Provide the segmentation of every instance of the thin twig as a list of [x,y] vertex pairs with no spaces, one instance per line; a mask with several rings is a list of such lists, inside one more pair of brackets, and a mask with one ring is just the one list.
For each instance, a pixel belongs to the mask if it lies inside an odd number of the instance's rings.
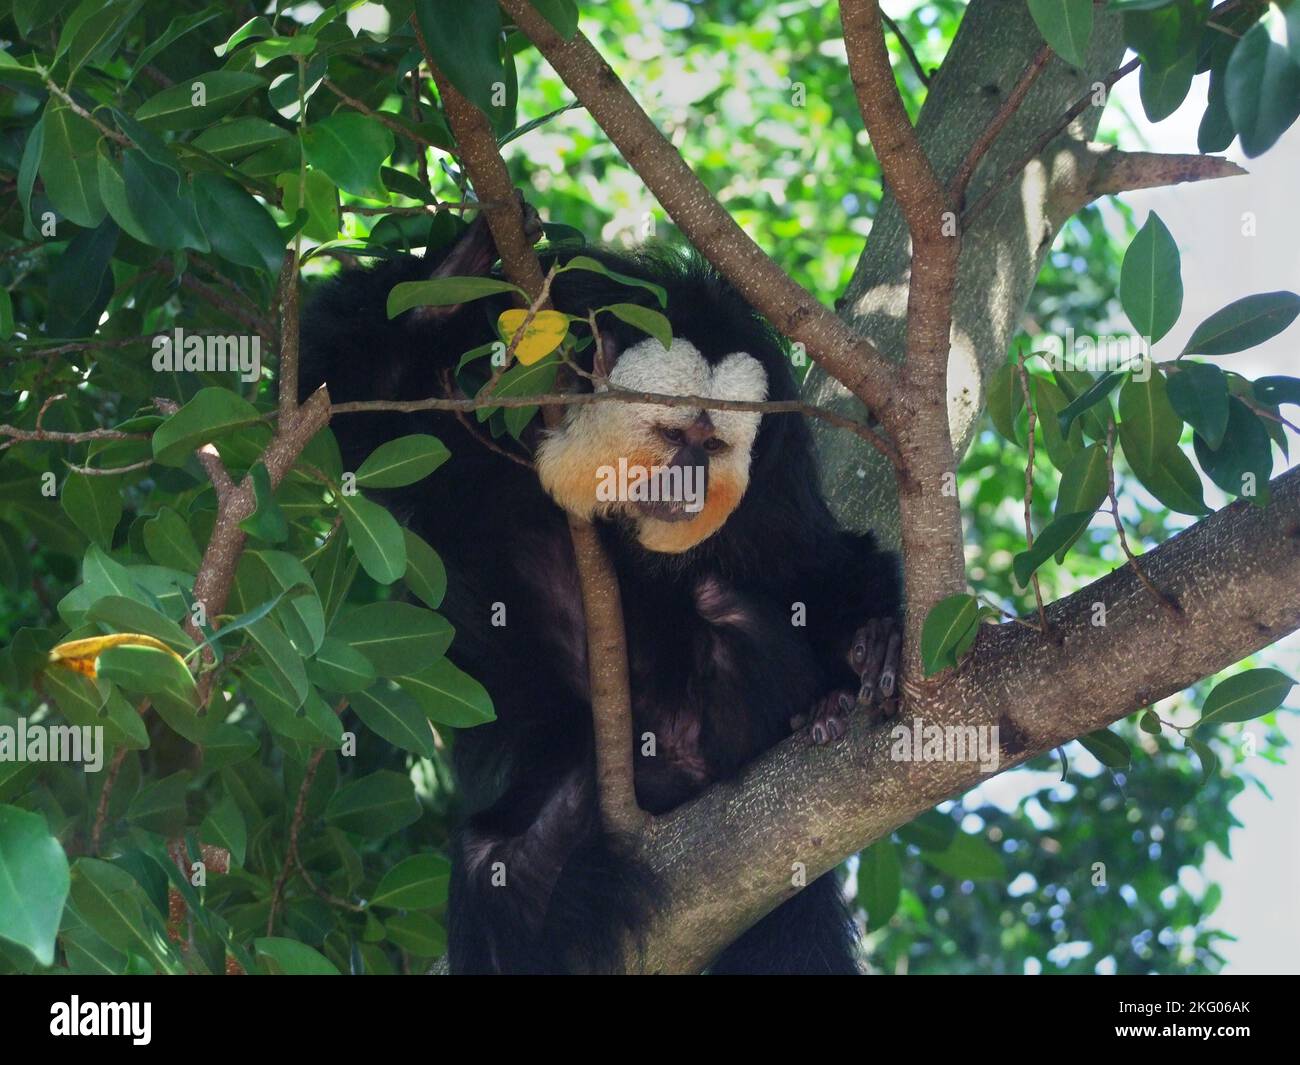
[[86,466],[79,466],[65,460],[65,465],[73,472],[85,476],[113,476],[125,474],[151,466],[154,460],[150,458],[124,466],[107,468],[97,468]]
[[115,783],[128,749],[124,746],[118,749],[112,760],[99,797],[91,838],[91,854],[98,854],[107,818],[108,809]]
[[408,401],[358,401],[333,404],[330,411],[331,416],[349,413],[385,411],[408,413],[430,410],[471,412],[487,408],[516,408],[532,406],[579,406],[607,402],[639,403],[667,407],[690,407],[711,410],[729,410],[765,413],[800,413],[852,432],[870,443],[893,461],[897,463],[897,453],[891,444],[863,423],[832,411],[799,401],[743,401],[691,395],[678,396],[611,388],[605,391],[580,393],[551,393],[532,395],[457,399],[437,397]]
[[379,122],[384,126],[426,148],[439,149],[439,145],[402,125],[385,112],[375,110],[345,92],[327,78],[323,80],[324,86],[341,99],[344,103],[365,115]]
[[[1028,374],[1025,368],[1026,355],[1022,350],[1018,356],[1017,369],[1028,417],[1028,453],[1025,476],[1024,511],[1024,519],[1027,547],[1032,549],[1034,541],[1032,517],[1033,475],[1035,456],[1035,438],[1036,414],[1029,386]],[[1035,596],[1042,633],[1049,632],[1049,624],[1046,615],[1038,576],[1035,571],[1030,578],[1032,588]]]
[[[998,179],[991,184],[974,204],[962,213],[962,228],[968,228],[972,220],[987,207],[997,194],[1010,185],[1013,179],[1046,149],[1048,145],[1066,130],[1074,120],[1093,104],[1095,89],[1091,89],[1079,98],[1053,126],[1039,137],[1023,155],[1006,167]],[[1114,84],[1141,65],[1140,56],[1113,71],[1100,82],[1107,94]]]
[[44,80],[49,91],[65,103],[73,112],[93,125],[106,137],[123,147],[129,149],[135,147],[134,142],[123,134],[107,126],[74,100],[67,92],[56,84],[50,77],[46,76]]
[[1006,125],[1019,110],[1028,94],[1052,56],[1052,49],[1045,43],[1038,51],[985,130],[974,142],[952,178],[949,187],[949,195],[960,211],[964,205],[969,183],[976,169]]
[[897,22],[881,10],[881,18],[895,36],[919,79],[925,87],[929,88],[931,79],[921,63],[912,45],[901,29]]

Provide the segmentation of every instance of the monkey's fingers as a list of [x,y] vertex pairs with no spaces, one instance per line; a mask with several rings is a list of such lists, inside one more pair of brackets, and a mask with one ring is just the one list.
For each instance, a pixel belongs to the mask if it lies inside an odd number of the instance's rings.
[[862,680],[856,703],[862,708],[878,707],[888,715],[892,710],[901,655],[901,631],[892,617],[870,620],[855,636],[850,654],[850,662]]
[[793,729],[801,728],[805,723],[810,725],[810,740],[818,746],[840,739],[847,733],[848,718],[855,708],[855,696],[850,690],[840,689],[829,693],[815,702],[808,715],[798,715],[790,721]]

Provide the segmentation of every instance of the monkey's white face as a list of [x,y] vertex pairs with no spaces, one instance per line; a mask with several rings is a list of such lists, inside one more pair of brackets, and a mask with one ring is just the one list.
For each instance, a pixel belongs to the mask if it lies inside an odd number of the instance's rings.
[[[738,504],[747,487],[753,446],[762,416],[757,412],[703,409],[699,407],[607,402],[568,409],[562,429],[547,436],[537,452],[537,468],[545,490],[566,510],[589,519],[599,514],[624,513],[636,519],[640,544],[653,551],[679,554],[717,532]],[[648,339],[621,353],[610,376],[611,386],[630,391],[758,402],[767,398],[767,376],[761,364],[750,354],[736,352],[712,367],[692,343],[676,337],[667,352],[657,340]],[[681,470],[684,464],[708,473],[702,503],[690,506],[608,498],[611,470]]]

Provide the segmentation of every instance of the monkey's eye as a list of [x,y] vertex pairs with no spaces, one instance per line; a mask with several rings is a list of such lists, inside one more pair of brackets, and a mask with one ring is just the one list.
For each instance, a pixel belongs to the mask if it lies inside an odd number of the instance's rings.
[[703,446],[706,452],[716,453],[727,449],[728,445],[726,442],[716,437],[712,437],[704,442]]
[[678,444],[685,443],[686,439],[684,431],[679,429],[668,427],[659,427],[659,433],[663,438],[672,443]]

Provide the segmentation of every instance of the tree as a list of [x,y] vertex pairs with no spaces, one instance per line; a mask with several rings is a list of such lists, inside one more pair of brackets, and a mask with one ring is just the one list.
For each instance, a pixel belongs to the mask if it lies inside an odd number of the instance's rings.
[[[1178,243],[1154,214],[1117,259],[1092,204],[1117,191],[1239,173],[1217,156],[1126,153],[1091,141],[1114,81],[1137,72],[1149,121],[1171,114],[1199,74],[1211,79],[1200,148],[1265,152],[1300,114],[1297,6],[1242,0],[980,0],[934,3],[895,25],[869,0],[776,16],[745,0],[691,11],[690,53],[767,52],[774,132],[704,128],[702,161],[690,166],[582,32],[571,0],[468,5],[392,0],[383,30],[355,29],[341,11],[235,15],[189,3],[16,3],[5,13],[3,178],[16,194],[4,215],[0,332],[8,344],[0,550],[9,612],[0,743],[54,743],[52,725],[103,726],[105,772],[0,760],[0,951],[9,967],[83,971],[422,970],[442,952],[447,864],[438,854],[455,800],[442,755],[453,730],[491,719],[490,678],[469,678],[444,658],[409,675],[403,642],[451,642],[437,610],[446,582],[436,552],[359,491],[455,472],[438,440],[407,436],[345,471],[328,425],[361,407],[297,393],[299,285],[355,260],[454,240],[458,213],[483,210],[524,313],[507,337],[517,355],[547,296],[515,188],[543,197],[552,245],[655,218],[632,207],[629,167],[680,232],[787,338],[822,436],[827,480],[842,514],[880,528],[901,547],[907,591],[904,715],[897,727],[858,720],[844,743],[817,750],[794,739],[685,807],[648,822],[632,797],[627,669],[612,573],[589,526],[572,523],[587,608],[603,817],[635,834],[672,891],[640,962],[652,970],[695,971],[793,888],[849,858],[879,963],[990,956],[974,927],[928,928],[917,862],[945,884],[948,921],[997,904],[965,886],[1026,871],[1052,896],[1096,887],[1104,919],[1136,945],[1110,955],[1119,968],[1214,968],[1213,898],[1179,894],[1172,916],[1154,901],[1232,823],[1224,805],[1247,774],[1215,729],[1275,713],[1293,684],[1280,670],[1246,669],[1215,686],[1187,725],[1150,709],[1300,627],[1300,480],[1270,475],[1300,380],[1249,380],[1214,361],[1277,335],[1300,313],[1296,294],[1267,292],[1209,314],[1178,359],[1156,364],[1109,345],[1100,362],[1074,366],[1060,333],[1103,334],[1117,283],[1126,339],[1159,340],[1182,311]],[[990,763],[942,755],[943,737],[988,742],[998,770],[1039,763],[1074,738],[1117,772],[1133,759],[1126,736],[1140,736],[1152,773],[1130,779],[1162,811],[1141,829],[1163,858],[1143,869],[1101,852],[1078,830],[1109,789],[1092,777],[1057,811],[1068,858],[1024,863],[1025,822],[986,809],[978,835],[935,806],[986,779]],[[423,404],[486,413],[501,434],[576,400],[549,385],[578,329],[504,372],[492,398]],[[822,157],[817,182],[745,182],[733,202],[716,195],[737,168],[728,152],[758,153],[789,180],[786,138],[797,128]],[[596,121],[603,140],[544,149],[575,103]],[[1029,918],[1002,929],[1022,958],[1058,944]],[[984,503],[1022,499],[1023,525],[976,513],[973,471],[985,470]],[[1159,919],[1196,934],[1187,952],[1138,943]],[[1046,262],[1054,241],[1088,252],[1088,279]],[[736,222],[763,228],[767,249],[837,250],[781,265]],[[1195,833],[1162,830],[1169,809],[1206,811]],[[604,202],[552,162],[580,155]],[[1167,531],[1170,511],[1200,519],[1151,551],[1134,549]],[[1238,501],[1210,514],[1200,474]],[[626,4],[581,13],[593,26],[629,18]],[[390,297],[390,311],[441,297],[427,288]],[[1136,914],[1107,889],[1113,881],[1134,891]],[[966,547],[984,552],[978,581],[967,571]],[[716,78],[703,99],[731,105]],[[1023,329],[1031,306],[1051,329]]]

